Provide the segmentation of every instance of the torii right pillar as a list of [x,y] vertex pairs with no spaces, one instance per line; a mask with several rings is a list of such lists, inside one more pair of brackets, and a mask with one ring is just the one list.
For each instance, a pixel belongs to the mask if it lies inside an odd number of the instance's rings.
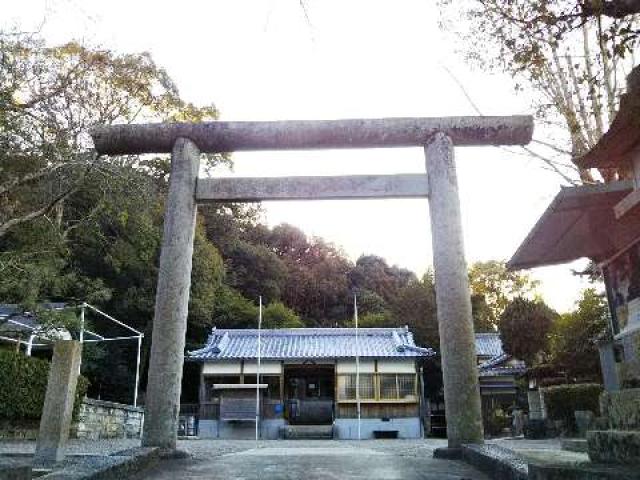
[[483,444],[483,429],[478,375],[467,266],[465,258],[457,179],[452,139],[443,133],[436,133],[425,146],[426,167],[429,186],[429,202],[437,311],[442,362],[448,443],[449,449],[457,449],[464,444]]

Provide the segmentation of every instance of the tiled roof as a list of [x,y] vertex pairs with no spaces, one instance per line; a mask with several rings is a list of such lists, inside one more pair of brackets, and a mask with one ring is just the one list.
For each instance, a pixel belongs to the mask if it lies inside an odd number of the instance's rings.
[[500,337],[500,333],[476,333],[475,336],[476,353],[478,356],[489,357],[496,357],[504,354]]
[[499,332],[496,333],[479,333],[475,334],[476,353],[479,357],[488,357],[490,358],[478,366],[480,377],[486,377],[504,375],[521,374],[526,371],[526,366],[524,362],[518,360],[512,361],[510,365],[505,364],[510,361],[512,357],[504,352]]
[[[31,331],[41,326],[36,315],[34,313],[26,311],[19,305],[15,304],[0,304],[0,331]],[[39,305],[39,308],[50,310],[58,310],[63,309],[68,305],[64,303],[45,303]]]
[[[356,342],[356,332],[354,328],[312,328],[261,330],[261,358],[266,359],[348,358],[356,357],[356,343],[358,346],[358,356],[376,358],[404,358],[427,357],[435,353],[430,349],[417,347],[410,331],[406,328],[358,328],[358,341]],[[188,358],[194,360],[251,359],[257,358],[258,330],[248,329],[217,329],[213,328],[204,348],[189,353]]]

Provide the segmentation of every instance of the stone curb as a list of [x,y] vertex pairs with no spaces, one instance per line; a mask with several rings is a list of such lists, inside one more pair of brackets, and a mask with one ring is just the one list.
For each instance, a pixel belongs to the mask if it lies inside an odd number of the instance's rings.
[[487,474],[494,480],[527,480],[529,477],[529,471],[527,463],[524,459],[511,450],[497,445],[488,444],[486,445],[462,445],[462,460]]
[[441,447],[443,448],[436,448],[433,452],[433,458],[440,459],[454,460],[458,460],[462,459],[462,448]]
[[56,472],[50,473],[39,478],[42,480],[120,480],[124,478],[129,478],[136,473],[153,465],[160,459],[160,450],[156,448],[149,448],[141,447],[126,451],[127,455],[121,455],[126,452],[120,452],[107,456],[92,456],[81,462],[71,465]]

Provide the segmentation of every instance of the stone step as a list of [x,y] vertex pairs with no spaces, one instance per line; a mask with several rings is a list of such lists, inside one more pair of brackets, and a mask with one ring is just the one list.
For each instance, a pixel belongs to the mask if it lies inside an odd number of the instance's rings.
[[283,437],[286,439],[333,439],[333,425],[289,425],[284,427],[283,428]]

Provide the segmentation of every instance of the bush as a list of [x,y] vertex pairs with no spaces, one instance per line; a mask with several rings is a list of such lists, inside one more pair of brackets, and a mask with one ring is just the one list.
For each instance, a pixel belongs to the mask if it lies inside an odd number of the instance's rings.
[[[0,397],[0,418],[12,422],[28,420],[39,420],[43,408],[47,385],[49,368],[49,361],[26,356],[22,353],[8,350],[0,350]],[[79,408],[88,388],[89,382],[85,377],[79,376],[74,407],[74,417],[78,415]]]
[[497,408],[492,411],[487,419],[485,426],[486,433],[491,436],[497,436],[501,434],[505,429],[511,427],[511,416],[505,414],[503,410],[499,408]]
[[597,417],[599,413],[599,397],[603,390],[602,386],[598,384],[576,384],[572,385],[562,385],[554,386],[544,389],[544,400],[549,418],[553,420],[562,420],[567,428],[571,431],[576,431],[574,412],[580,410],[593,412]]

